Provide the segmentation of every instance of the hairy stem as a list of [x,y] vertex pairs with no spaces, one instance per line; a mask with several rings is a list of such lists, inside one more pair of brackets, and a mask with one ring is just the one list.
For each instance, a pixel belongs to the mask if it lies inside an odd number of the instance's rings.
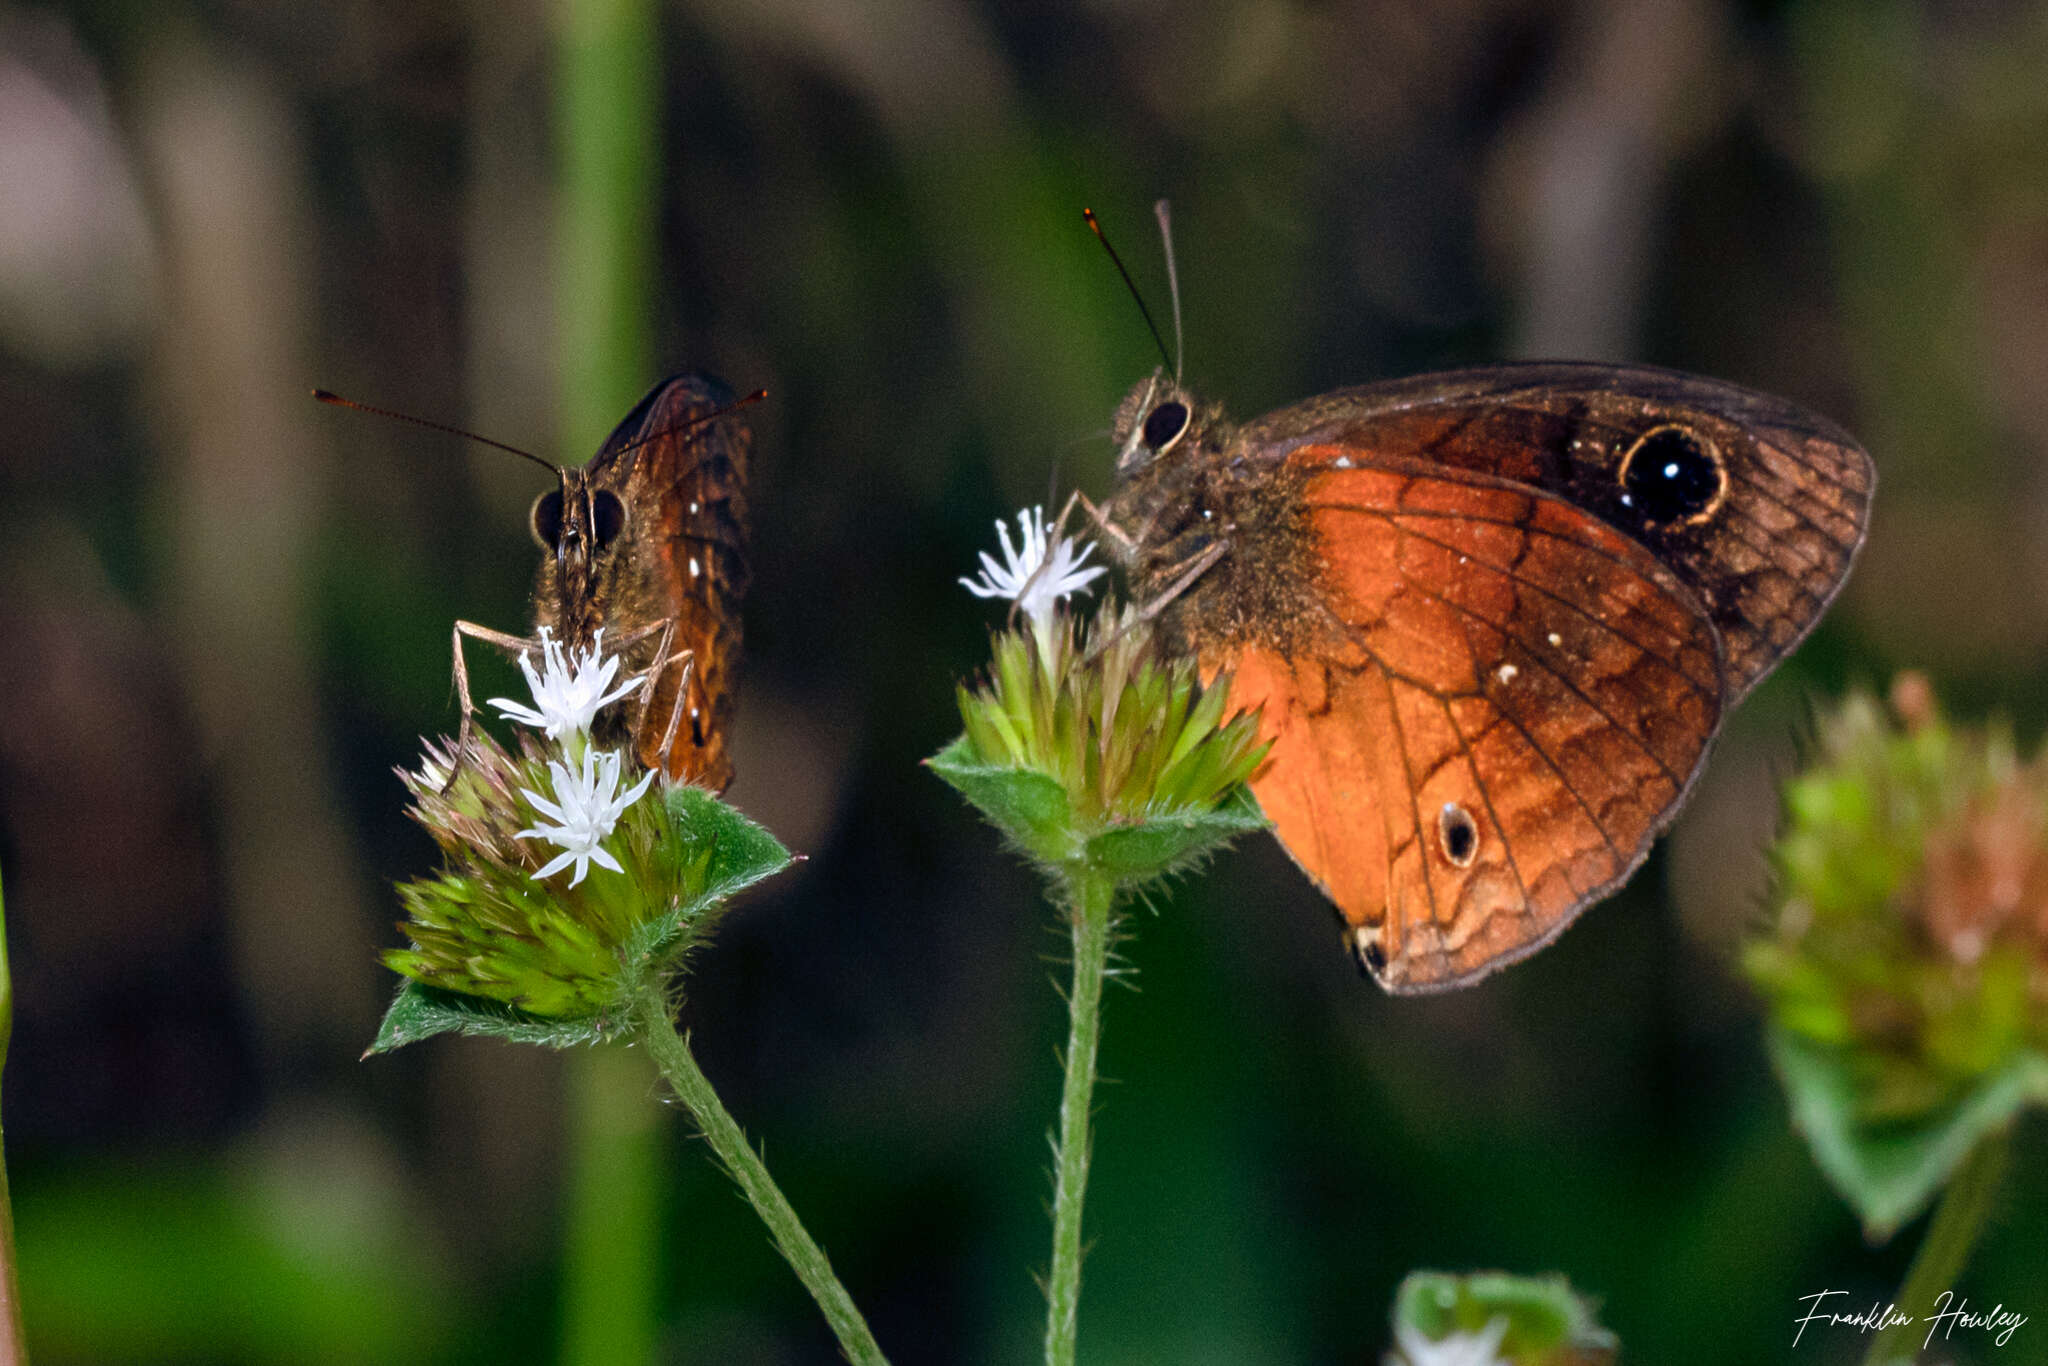
[[1929,1316],[1956,1305],[1957,1297],[1940,1303],[1942,1294],[1953,1291],[1985,1226],[2009,1159],[2010,1129],[2002,1128],[1981,1138],[1948,1184],[1925,1237],[1912,1262],[1894,1304],[1898,1313],[1912,1318],[1914,1323],[1885,1329],[1876,1336],[1863,1366],[1880,1366],[1913,1361],[1930,1328]]
[[886,1361],[865,1321],[833,1271],[826,1256],[807,1231],[695,1061],[686,1038],[675,1030],[663,992],[651,984],[636,998],[635,1020],[640,1036],[662,1074],[694,1118],[717,1157],[759,1214],[777,1247],[819,1307],[849,1360],[857,1366],[886,1366]]
[[1082,1212],[1091,1154],[1090,1119],[1100,1032],[1101,1000],[1111,934],[1115,882],[1083,868],[1068,884],[1072,904],[1068,907],[1073,941],[1073,981],[1069,996],[1070,1030],[1066,1053],[1054,1193],[1052,1258],[1047,1282],[1048,1310],[1045,1349],[1046,1366],[1071,1366],[1075,1358],[1082,1245]]

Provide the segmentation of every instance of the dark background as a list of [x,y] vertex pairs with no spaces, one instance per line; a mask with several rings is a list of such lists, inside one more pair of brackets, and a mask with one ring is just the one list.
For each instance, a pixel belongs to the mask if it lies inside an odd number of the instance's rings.
[[[1078,210],[1097,208],[1159,313],[1167,299],[1149,204],[1173,200],[1191,384],[1243,417],[1341,383],[1519,355],[1636,359],[1712,373],[1804,401],[1862,435],[1883,475],[1873,532],[1853,582],[1810,643],[1732,719],[1689,814],[1632,886],[1535,959],[1450,998],[1391,1001],[1354,973],[1319,900],[1268,839],[1249,842],[1130,929],[1134,990],[1110,994],[1081,1347],[1090,1362],[1375,1362],[1396,1281],[1412,1267],[1560,1270],[1598,1297],[1634,1362],[1852,1361],[1867,1344],[1845,1330],[1789,1349],[1800,1295],[1890,1292],[1920,1231],[1872,1250],[1790,1131],[1731,952],[1766,885],[1759,850],[1812,700],[1919,665],[1963,716],[2005,710],[2039,733],[2048,659],[2048,8],[2017,3],[1414,0],[1395,4],[731,0],[664,10],[659,289],[645,301],[667,369],[702,367],[775,396],[755,410],[756,581],[733,799],[810,860],[749,899],[698,963],[686,1016],[701,1057],[901,1365],[1036,1357],[1063,945],[1033,880],[918,761],[957,732],[953,685],[978,667],[995,614],[957,587],[1000,514],[1107,482],[1109,414],[1157,356]],[[561,1060],[535,1051],[452,1039],[358,1063],[394,981],[373,956],[398,941],[391,883],[432,865],[389,770],[453,720],[445,639],[454,617],[521,629],[533,556],[524,511],[546,478],[523,461],[308,401],[314,383],[580,461],[603,430],[556,435],[549,11],[537,2],[86,0],[0,7],[0,843],[18,1006],[5,1102],[30,1338],[41,1363],[547,1361],[557,1327]],[[664,1271],[666,1361],[826,1362],[831,1340],[750,1216],[677,1123]],[[2035,1121],[1965,1291],[2036,1316],[2005,1350],[1958,1342],[1958,1361],[2048,1360],[2048,1136]],[[481,697],[517,681],[479,656]]]

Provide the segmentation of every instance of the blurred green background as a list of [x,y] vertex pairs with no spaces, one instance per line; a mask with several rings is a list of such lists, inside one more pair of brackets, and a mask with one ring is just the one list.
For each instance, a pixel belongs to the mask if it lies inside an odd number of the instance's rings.
[[[1861,434],[1883,475],[1872,536],[1853,581],[1812,642],[1732,719],[1688,815],[1632,886],[1535,959],[1450,998],[1387,1000],[1339,952],[1332,916],[1269,840],[1252,841],[1133,928],[1134,990],[1110,993],[1081,1343],[1091,1362],[1376,1362],[1392,1288],[1414,1266],[1562,1271],[1601,1299],[1633,1362],[1852,1361],[1866,1344],[1845,1330],[1789,1348],[1801,1295],[1890,1293],[1919,1232],[1871,1250],[1789,1130],[1730,951],[1766,885],[1758,851],[1812,699],[1919,665],[1965,716],[2003,708],[2038,735],[2048,701],[2048,9],[2037,3],[1416,0],[1349,5],[1172,0],[755,0],[662,8],[658,288],[641,302],[664,371],[701,367],[774,396],[755,410],[756,583],[732,799],[810,860],[748,900],[698,964],[685,1017],[701,1057],[901,1366],[1036,1357],[1063,945],[1030,877],[918,762],[958,730],[951,690],[982,661],[991,614],[957,587],[999,514],[1107,483],[1110,411],[1157,357],[1130,301],[1078,217],[1092,204],[1164,312],[1150,202],[1173,200],[1191,383],[1244,417],[1340,383],[1518,355],[1635,359],[1707,372],[1795,397]],[[558,1327],[562,1062],[534,1051],[453,1039],[358,1063],[393,981],[373,956],[398,940],[390,882],[431,864],[390,771],[453,719],[446,637],[454,617],[522,629],[539,471],[501,454],[311,403],[314,383],[580,461],[604,424],[563,437],[555,328],[579,282],[556,275],[552,9],[533,0],[424,5],[398,0],[85,0],[0,6],[0,837],[19,1005],[4,1097],[30,1343],[42,1363],[549,1361]],[[661,1273],[664,1362],[829,1362],[832,1341],[744,1206],[676,1124]],[[2048,1132],[2023,1128],[2007,1207],[1964,1289],[2048,1321]],[[2000,1348],[1956,1340],[1956,1361],[2048,1361],[2044,1326]],[[478,653],[480,697],[517,679]]]

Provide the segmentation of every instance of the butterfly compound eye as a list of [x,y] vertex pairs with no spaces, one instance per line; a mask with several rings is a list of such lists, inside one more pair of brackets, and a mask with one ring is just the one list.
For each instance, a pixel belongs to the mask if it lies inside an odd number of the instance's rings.
[[1177,401],[1168,401],[1154,408],[1144,420],[1141,437],[1143,445],[1156,454],[1163,453],[1174,445],[1186,432],[1190,423],[1190,414],[1186,405]]
[[562,497],[559,490],[552,490],[539,496],[531,509],[529,522],[532,535],[543,549],[552,550],[559,544],[562,527]]
[[1688,524],[1704,520],[1718,508],[1727,480],[1722,460],[1712,443],[1684,427],[1666,426],[1651,430],[1640,438],[1624,459],[1620,475],[1627,503],[1649,522],[1658,525]]
[[593,541],[598,548],[608,546],[624,528],[626,517],[625,504],[615,495],[603,489],[593,493],[591,501]]

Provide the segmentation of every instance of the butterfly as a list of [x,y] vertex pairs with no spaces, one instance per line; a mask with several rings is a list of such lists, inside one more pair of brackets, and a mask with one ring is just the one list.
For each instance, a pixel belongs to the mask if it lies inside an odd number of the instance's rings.
[[[584,467],[552,466],[559,486],[539,496],[531,509],[530,528],[543,553],[535,579],[533,620],[573,653],[594,648],[601,630],[605,652],[620,654],[625,675],[641,674],[646,685],[598,717],[593,738],[601,745],[629,744],[642,766],[720,793],[732,782],[733,766],[727,747],[742,640],[739,606],[750,583],[746,483],[751,434],[726,386],[706,375],[686,372],[660,382],[629,412]],[[455,626],[455,665],[466,734],[471,707],[461,641],[468,636],[520,654],[536,650],[540,642],[460,621]]]
[[1541,948],[1632,874],[1687,797],[1724,715],[1807,634],[1843,583],[1864,537],[1876,474],[1868,455],[1841,428],[1788,402],[1710,379],[1643,367],[1540,362],[1482,367],[1334,391],[1237,426],[1161,372],[1132,390],[1115,421],[1117,490],[1098,518],[1140,601],[1152,603],[1166,648],[1195,659],[1205,681],[1227,675],[1231,706],[1257,713],[1271,751],[1250,784],[1284,848],[1338,909],[1350,951],[1389,992],[1428,992],[1466,985]]

